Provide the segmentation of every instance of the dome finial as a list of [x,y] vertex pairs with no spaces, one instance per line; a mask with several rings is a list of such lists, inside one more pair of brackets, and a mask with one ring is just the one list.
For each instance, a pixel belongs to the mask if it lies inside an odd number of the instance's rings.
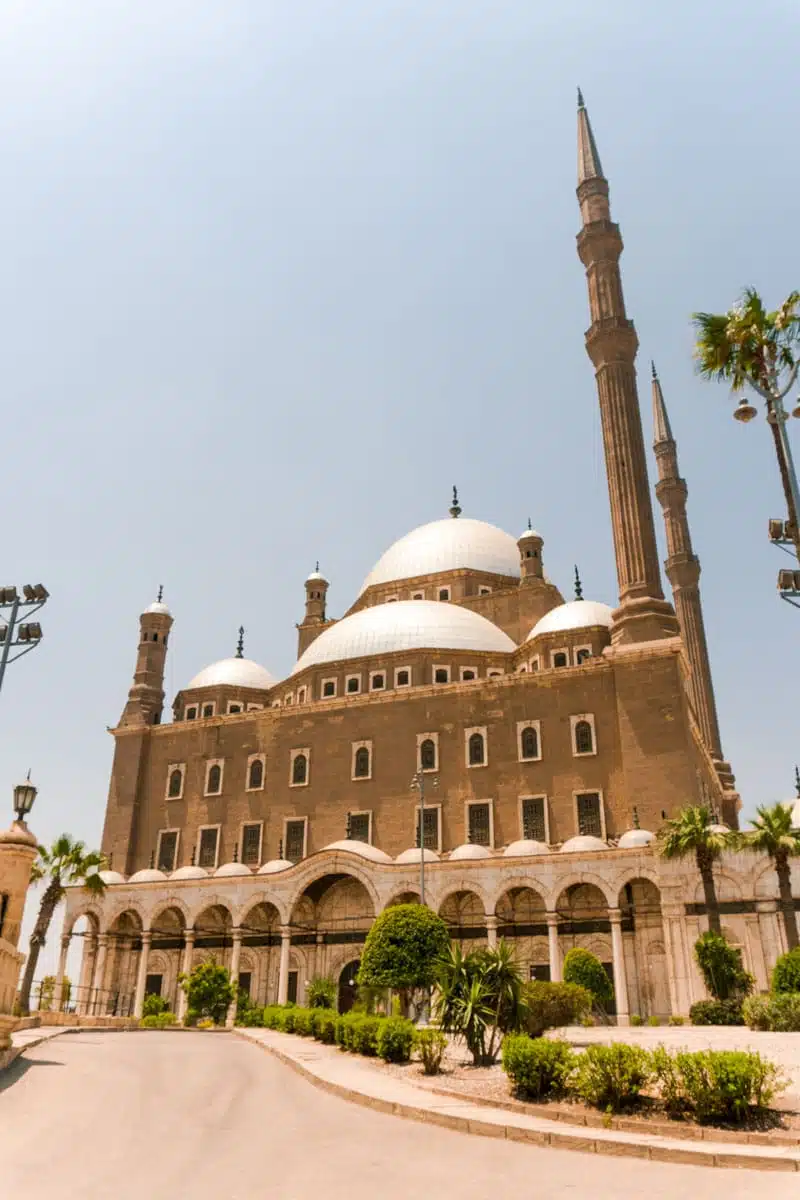
[[239,636],[238,637],[236,654],[236,658],[243,659],[244,627],[240,625],[238,632]]
[[316,560],[315,565],[315,572],[319,573],[320,567],[319,560]]
[[451,517],[456,518],[460,515],[462,510],[459,505],[457,487],[453,484],[453,496],[452,505],[449,510]]
[[529,515],[527,522],[527,527],[529,531],[532,531],[532,521]]
[[799,798],[800,796],[800,770],[796,764],[795,769],[795,783],[796,791]]
[[162,603],[163,599],[163,584],[160,584],[158,588],[157,599],[157,603]]
[[574,572],[574,582],[575,600],[583,600],[583,592],[582,585],[577,564],[575,565]]

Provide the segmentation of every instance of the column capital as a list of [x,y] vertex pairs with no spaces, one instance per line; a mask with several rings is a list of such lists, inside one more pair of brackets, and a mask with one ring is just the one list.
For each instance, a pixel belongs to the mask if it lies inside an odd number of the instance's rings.
[[234,926],[232,929],[232,938],[234,942],[241,942],[243,935],[243,930],[241,926]]
[[619,908],[609,908],[608,913],[609,919],[612,925],[621,925],[622,913]]
[[490,928],[496,930],[498,926],[498,919],[496,915],[492,914],[485,914],[485,921],[488,930]]
[[196,936],[196,932],[193,928],[189,928],[184,931],[184,944],[193,944]]
[[72,936],[72,932],[65,934],[61,934],[61,945],[62,949],[69,948]]
[[279,928],[280,936],[283,941],[289,941],[291,937],[291,925],[281,925]]
[[97,947],[107,947],[110,940],[110,935],[106,932],[101,932],[93,936],[95,936]]
[[559,921],[559,914],[556,912],[546,911],[546,923],[549,928],[558,927]]
[[152,931],[150,929],[142,931],[141,936],[142,945],[150,945],[152,938]]

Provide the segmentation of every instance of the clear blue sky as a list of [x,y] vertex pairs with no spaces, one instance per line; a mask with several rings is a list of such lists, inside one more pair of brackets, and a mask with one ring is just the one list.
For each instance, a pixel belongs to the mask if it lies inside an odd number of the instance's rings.
[[583,86],[626,245],[623,266],[627,305],[638,329],[646,437],[650,435],[648,358],[657,360],[687,480],[724,741],[749,813],[756,803],[789,795],[795,758],[800,614],[778,600],[773,582],[784,557],[766,543],[766,519],[783,508],[767,425],[736,425],[726,392],[693,377],[690,312],[728,307],[746,283],[775,303],[797,284],[795,243],[800,172],[792,140],[800,14],[791,0],[657,5],[583,0],[552,7],[521,0],[165,0],[0,0],[0,371],[4,399],[3,584],[42,580],[50,590],[43,647],[9,670],[0,702],[4,796],[30,766],[40,791],[32,826],[45,841],[64,829],[98,844],[116,723],[134,668],[138,614],[162,582],[176,618],[166,684],[171,695],[206,663],[233,652],[239,623],[247,627],[246,651],[279,675],[292,666],[305,577],[318,557],[329,579],[332,615],[348,607],[368,569],[397,535],[445,513],[455,481],[466,513],[519,532],[530,515],[545,539],[545,569],[565,591],[579,562],[587,596],[614,602],[615,577],[593,372],[583,347],[587,287],[575,250],[575,87]]

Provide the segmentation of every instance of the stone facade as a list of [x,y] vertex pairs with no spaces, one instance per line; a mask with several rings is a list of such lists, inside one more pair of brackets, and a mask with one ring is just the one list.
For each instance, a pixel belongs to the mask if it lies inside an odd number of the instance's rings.
[[25,957],[18,949],[21,926],[32,866],[37,852],[37,840],[23,822],[15,822],[8,830],[0,834],[0,1052],[8,1046],[8,1031],[16,1020],[7,1019],[12,1012],[16,996],[19,974]]

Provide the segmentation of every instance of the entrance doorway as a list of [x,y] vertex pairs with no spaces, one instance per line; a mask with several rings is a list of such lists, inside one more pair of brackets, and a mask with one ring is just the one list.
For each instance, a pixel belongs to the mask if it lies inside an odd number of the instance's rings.
[[360,964],[360,960],[353,960],[347,964],[340,973],[338,991],[338,1012],[343,1014],[351,1010],[357,998],[358,990],[356,979]]

